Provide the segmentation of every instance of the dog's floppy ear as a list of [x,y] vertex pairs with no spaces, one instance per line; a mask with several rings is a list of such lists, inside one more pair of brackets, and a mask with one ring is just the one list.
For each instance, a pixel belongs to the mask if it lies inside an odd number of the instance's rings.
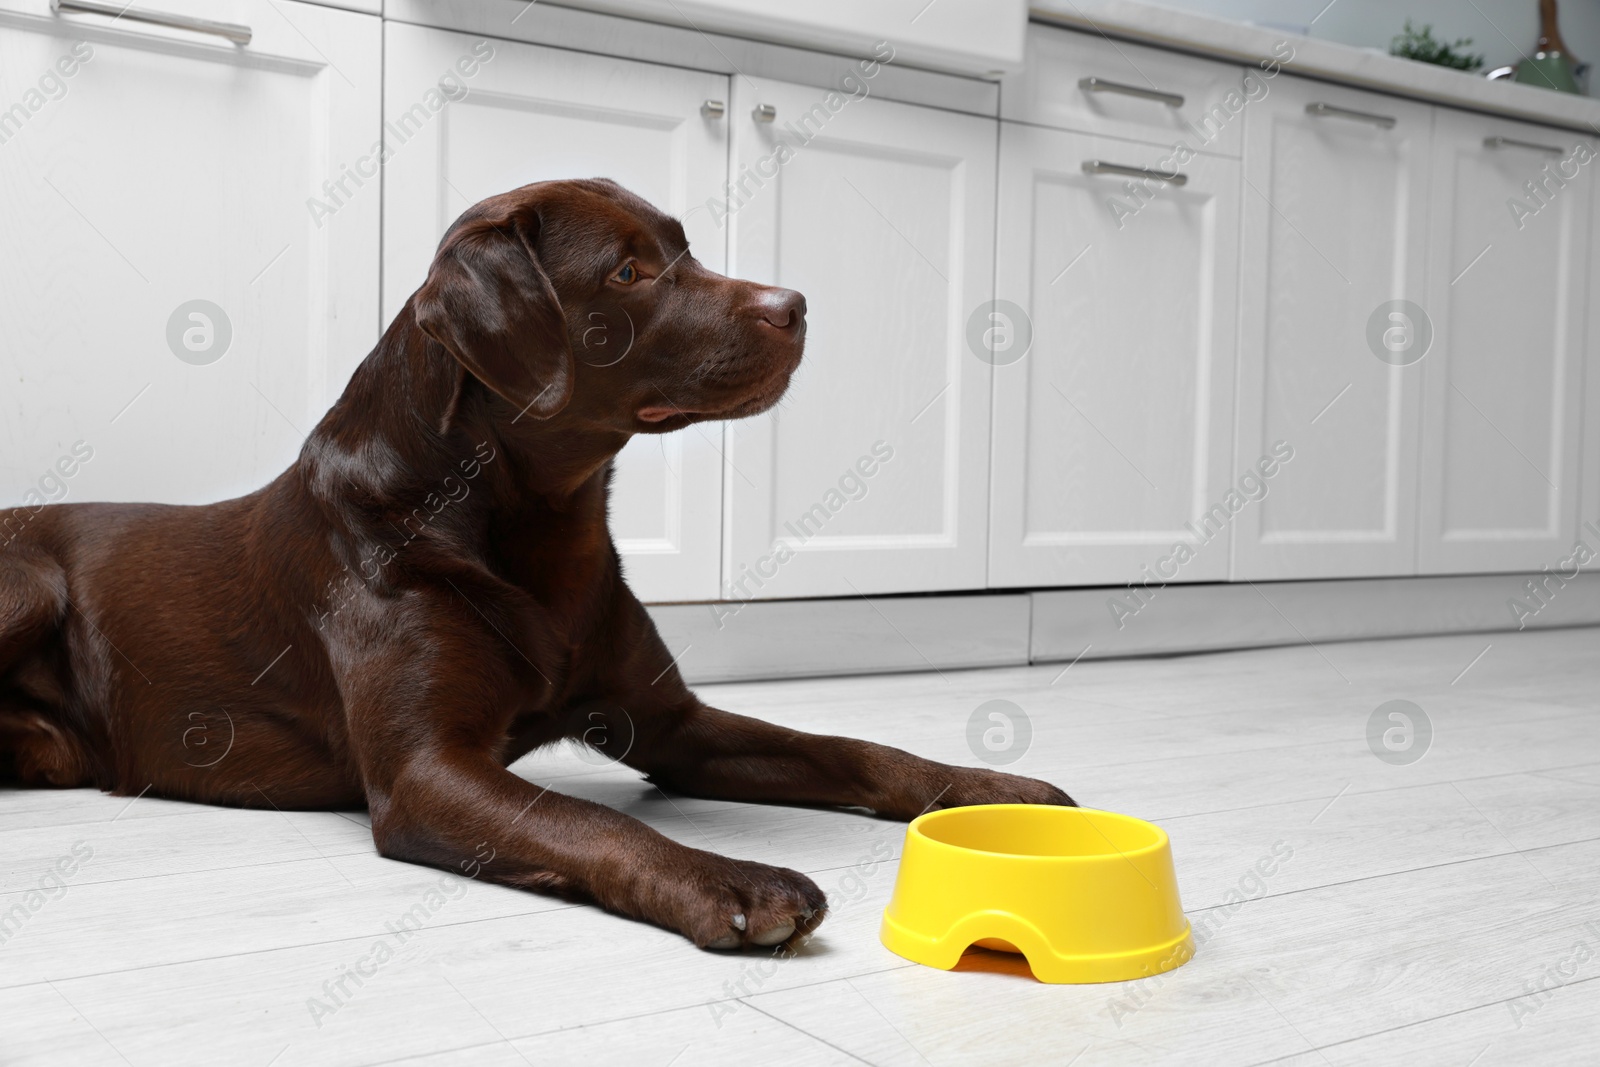
[[417,324],[490,389],[535,418],[549,418],[567,405],[574,387],[574,363],[563,313],[551,281],[538,262],[532,245],[517,222],[471,221],[445,239],[413,304]]

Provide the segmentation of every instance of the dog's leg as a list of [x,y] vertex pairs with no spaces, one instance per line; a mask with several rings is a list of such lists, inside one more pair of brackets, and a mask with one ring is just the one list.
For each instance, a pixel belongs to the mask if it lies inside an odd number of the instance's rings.
[[[32,547],[6,549],[0,540],[0,675],[9,683],[0,690],[0,776],[14,776],[22,785],[70,788],[91,784],[94,778],[88,751],[48,713],[65,699],[47,663],[36,654],[58,632],[68,608],[66,575],[59,563]],[[7,514],[0,512],[0,533],[5,531]]]
[[821,922],[827,903],[824,894],[808,877],[791,870],[730,858],[678,844],[637,820],[605,806],[540,788],[500,767],[489,755],[438,752],[413,759],[385,796],[371,805],[374,839],[382,855],[438,867],[508,885],[592,901],[612,911],[678,931],[704,949],[773,946],[809,932]]
[[[29,547],[0,551],[0,673],[10,670],[58,627],[66,614],[68,606],[66,576],[60,564],[39,550]],[[0,517],[14,516],[18,512],[0,513]],[[0,532],[4,532],[6,526],[0,522]]]
[[607,738],[603,752],[615,745],[621,751],[607,753],[648,775],[659,784],[687,794],[745,801],[866,807],[882,815],[906,820],[939,808],[991,803],[1076,804],[1066,793],[1049,783],[991,770],[944,765],[891,747],[849,738],[809,734],[709,707],[689,692],[647,612],[629,593],[614,622],[618,635],[616,661],[606,676],[616,680],[603,702],[596,701],[590,719],[574,715],[573,722],[588,723],[589,738]]
[[[894,818],[911,819],[928,810],[975,804],[998,803],[1075,804],[1067,794],[1050,783],[990,770],[951,766],[924,759],[895,748],[854,739],[803,733],[694,702],[688,706],[639,715],[630,710],[637,739],[624,761],[666,787],[694,795],[747,801],[860,806]],[[619,723],[615,731],[620,736],[630,727]]]
[[[605,806],[540,788],[501,765],[508,686],[478,646],[440,636],[429,649],[397,647],[360,665],[344,685],[351,733],[367,795],[375,843],[383,855],[502,883],[591,901],[615,912],[676,930],[703,948],[771,947],[807,933],[821,922],[827,898],[809,878],[792,870],[729,858],[679,844],[635,819]],[[471,673],[435,674],[436,666],[470,662]]]

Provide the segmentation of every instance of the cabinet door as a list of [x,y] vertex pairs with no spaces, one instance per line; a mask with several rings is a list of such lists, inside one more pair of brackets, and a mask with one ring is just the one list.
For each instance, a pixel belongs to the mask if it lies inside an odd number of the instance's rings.
[[[1002,132],[997,296],[1020,305],[1032,326],[1032,347],[1020,360],[996,362],[990,584],[1000,586],[1114,583],[1146,580],[1145,568],[1160,581],[1224,580],[1228,577],[1230,524],[1207,516],[1231,488],[1238,244],[1239,164],[1201,155],[1179,166],[1185,185],[1085,171],[1087,161],[1161,170],[1172,150],[1006,123]],[[1192,546],[1193,557],[1171,559],[1177,543]]]
[[[1263,500],[1243,508],[1235,519],[1234,578],[1243,579],[1308,578],[1408,574],[1415,570],[1417,455],[1421,367],[1406,362],[1426,345],[1408,319],[1392,320],[1390,301],[1424,302],[1431,108],[1408,101],[1282,76],[1272,82],[1271,95],[1247,109],[1241,286],[1241,345],[1236,459],[1242,469],[1283,441],[1294,452]],[[1368,341],[1375,322],[1378,345]]]
[[[984,587],[990,365],[968,349],[968,322],[991,297],[996,121],[870,98],[848,100],[825,89],[739,77],[733,80],[734,189],[729,216],[735,274],[802,291],[809,305],[806,356],[783,403],[769,414],[731,424],[726,483],[731,555],[724,574],[724,594],[735,598],[836,595]],[[760,121],[753,112],[762,105],[775,109],[773,121]]]
[[[378,336],[378,192],[359,188],[331,215],[314,214],[308,204],[341,165],[362,155],[380,131],[381,30],[376,17],[284,0],[162,0],[163,11],[248,25],[254,36],[243,46],[213,35],[91,15],[51,15],[49,0],[0,0],[0,129],[0,371],[8,408],[0,423],[0,508],[16,503],[32,488],[49,498],[202,503],[254,490],[282,472]],[[46,472],[79,439],[94,456],[63,481]]]
[[[1564,131],[1439,109],[1435,123],[1428,313],[1435,324],[1434,351],[1422,364],[1425,373],[1419,562],[1424,573],[1537,570],[1568,555],[1576,536],[1591,170],[1574,152],[1579,138]],[[1582,150],[1592,160],[1592,139]]]
[[[727,120],[701,112],[705,100],[727,101],[726,76],[451,33],[393,22],[386,24],[385,108],[394,154],[385,169],[384,307],[391,318],[423,280],[440,236],[463,210],[477,201],[531,182],[563,178],[610,177],[684,223],[694,255],[712,270],[725,270],[726,240],[703,204],[722,195],[727,163]],[[612,490],[610,524],[633,591],[647,601],[714,599],[718,592],[723,425],[710,422],[666,436],[636,436],[618,456]],[[431,114],[428,101],[437,100],[442,81],[456,95]]]

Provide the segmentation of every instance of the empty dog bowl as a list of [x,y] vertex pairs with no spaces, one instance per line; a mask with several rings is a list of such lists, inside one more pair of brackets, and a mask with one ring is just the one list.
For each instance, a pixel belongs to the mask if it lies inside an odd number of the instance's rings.
[[1006,804],[950,808],[919,816],[909,825],[896,883],[879,932],[883,945],[911,961],[946,970],[953,968],[969,945],[1022,953],[1036,978],[1047,983],[1086,983],[1131,980],[1171,970],[1193,957],[1193,938],[1180,904],[1168,837],[1158,826],[1128,816],[1089,809],[1038,805]]

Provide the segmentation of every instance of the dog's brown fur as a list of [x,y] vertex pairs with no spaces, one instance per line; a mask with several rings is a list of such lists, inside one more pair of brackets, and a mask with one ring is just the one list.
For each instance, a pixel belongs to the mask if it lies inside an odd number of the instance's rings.
[[903,820],[931,808],[985,802],[1072,803],[1053,785],[994,772],[945,766],[873,743],[805,734],[705,706],[686,688],[646,613],[624,583],[605,519],[611,460],[632,435],[761,412],[778,400],[802,357],[805,305],[798,293],[720,277],[695,262],[677,223],[609,181],[533,184],[474,206],[446,234],[428,275],[285,473],[255,494],[207,506],[68,504],[0,510],[0,773],[25,786],[87,786],[221,804],[299,808],[366,805],[381,854],[580,898],[681,932],[700,946],[731,947],[800,938],[822,920],[825,898],[801,873],[688,848],[609,808],[542,789],[505,769],[523,754],[562,738],[583,738],[674,791],[736,800],[863,806]]

